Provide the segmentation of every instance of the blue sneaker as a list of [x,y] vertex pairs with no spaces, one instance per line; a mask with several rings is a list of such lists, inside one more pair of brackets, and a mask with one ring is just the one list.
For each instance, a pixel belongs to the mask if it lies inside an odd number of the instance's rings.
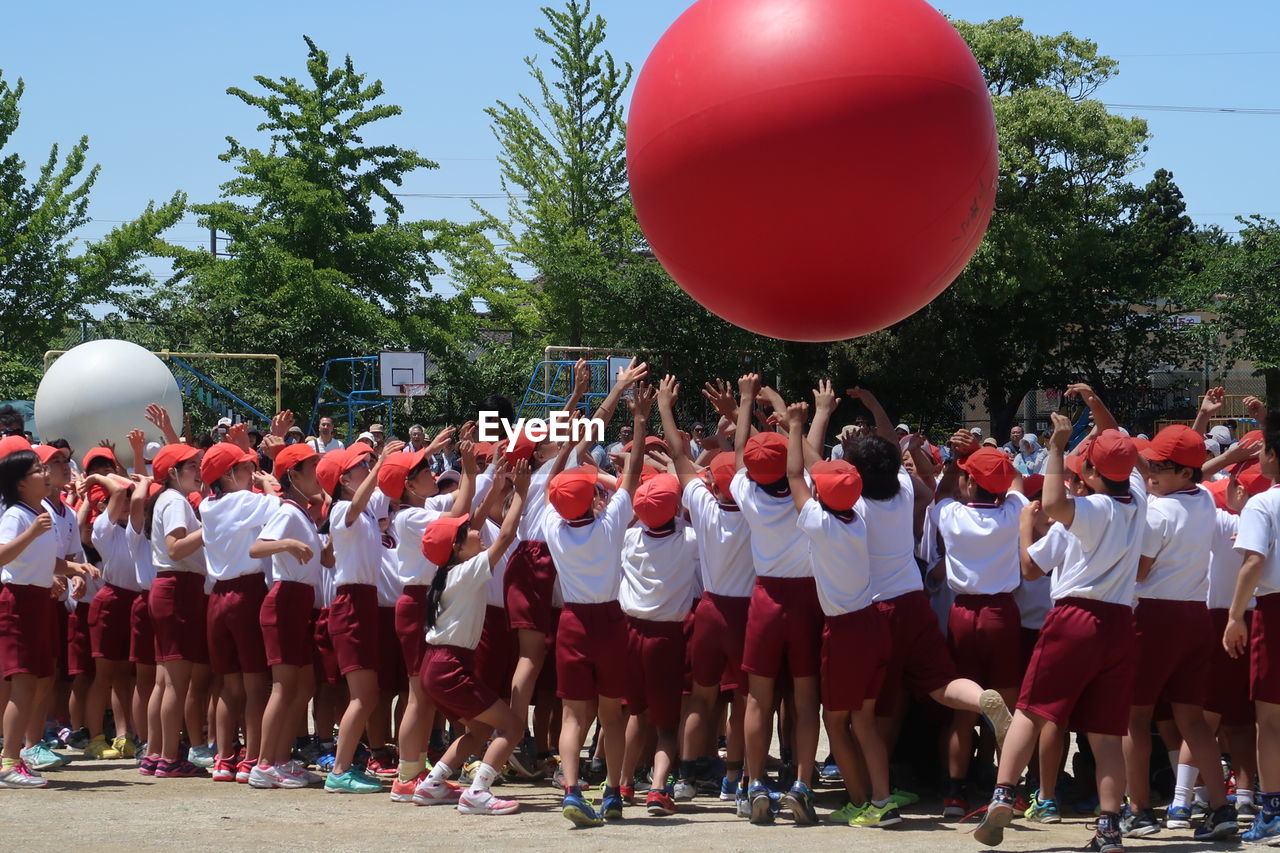
[[822,766],[819,770],[818,776],[820,781],[825,784],[838,784],[842,782],[842,775],[838,766],[834,763],[830,763]]
[[747,794],[747,798],[750,803],[750,823],[758,825],[769,825],[774,822],[775,812],[773,805],[773,799],[769,790],[766,786],[757,782],[750,787]]
[[728,777],[723,777],[720,784],[719,799],[726,802],[734,801],[738,792],[738,784],[736,780],[733,780]]
[[601,809],[600,816],[606,821],[612,822],[622,820],[623,816],[624,801],[618,788],[605,787],[602,792]]
[[812,825],[817,823],[817,815],[813,803],[813,794],[807,785],[796,780],[782,799],[789,809],[795,822],[800,825]]
[[1191,825],[1191,810],[1189,806],[1171,806],[1166,809],[1165,828],[1170,829],[1188,829]]
[[594,809],[580,793],[572,792],[567,792],[562,802],[562,815],[574,825],[583,828],[599,827],[604,825],[604,820],[598,815]]
[[327,751],[316,758],[315,767],[323,772],[332,772],[336,759],[335,751]]
[[1242,840],[1248,843],[1255,843],[1268,844],[1280,839],[1280,815],[1272,815],[1268,817],[1264,812],[1259,811],[1249,829],[1241,835]]

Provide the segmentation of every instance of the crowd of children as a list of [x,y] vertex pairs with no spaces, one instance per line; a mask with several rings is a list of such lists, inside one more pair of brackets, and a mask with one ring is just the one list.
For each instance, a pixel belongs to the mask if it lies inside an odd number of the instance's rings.
[[[593,415],[607,425],[625,402],[632,438],[605,473],[586,445],[516,436],[495,445],[476,441],[473,422],[415,449],[396,441],[327,450],[287,441],[293,416],[281,412],[257,449],[240,425],[206,450],[178,440],[161,409],[147,415],[168,438],[147,463],[142,431],[127,435],[135,470],[126,471],[108,444],[88,451],[73,475],[68,447],[0,438],[0,663],[3,667],[3,788],[42,788],[69,744],[98,759],[135,758],[140,774],[347,793],[389,792],[392,802],[455,806],[463,814],[510,814],[520,805],[492,792],[505,773],[531,778],[551,771],[563,790],[562,815],[577,827],[621,819],[648,767],[647,813],[670,816],[695,796],[722,743],[719,797],[754,824],[819,822],[812,786],[819,777],[842,781],[848,801],[824,820],[863,827],[892,827],[918,798],[891,783],[890,756],[903,734],[909,694],[943,717],[944,816],[966,817],[971,761],[999,749],[995,789],[974,837],[995,846],[1017,811],[1035,822],[1059,822],[1056,788],[1072,731],[1096,765],[1098,816],[1092,847],[1108,852],[1158,829],[1148,773],[1155,727],[1177,773],[1164,825],[1209,841],[1234,838],[1240,818],[1254,817],[1245,840],[1280,840],[1280,420],[1250,399],[1258,429],[1221,454],[1206,452],[1203,424],[1165,427],[1149,441],[1127,435],[1088,385],[1067,389],[1091,409],[1093,430],[1072,447],[1072,424],[1055,413],[1042,474],[1024,474],[1004,451],[960,430],[941,449],[894,426],[869,390],[849,390],[876,419],[868,434],[847,433],[836,459],[824,459],[823,440],[840,399],[825,381],[808,401],[790,404],[753,374],[703,390],[723,416],[717,434],[693,442],[674,421],[680,385],[632,361]],[[445,485],[432,473],[431,458],[449,446],[460,455],[460,477]],[[567,411],[578,412],[590,372],[580,363]],[[1219,766],[1224,746],[1235,757],[1230,790]],[[586,793],[592,768],[604,777],[598,800]],[[817,761],[820,730],[825,727],[831,758]],[[46,719],[67,720],[61,734],[46,734]],[[776,730],[784,764],[769,757]],[[648,432],[655,407],[663,434]],[[582,757],[595,729],[591,767]]]

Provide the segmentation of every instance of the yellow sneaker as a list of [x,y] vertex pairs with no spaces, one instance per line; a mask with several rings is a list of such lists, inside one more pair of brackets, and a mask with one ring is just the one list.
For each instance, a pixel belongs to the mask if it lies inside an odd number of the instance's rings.
[[99,734],[92,738],[89,743],[83,751],[85,755],[96,759],[113,760],[121,758],[121,754],[111,745],[107,743],[104,734]]
[[136,753],[136,744],[134,740],[131,736],[121,736],[114,739],[111,746],[118,753],[120,758],[134,758]]

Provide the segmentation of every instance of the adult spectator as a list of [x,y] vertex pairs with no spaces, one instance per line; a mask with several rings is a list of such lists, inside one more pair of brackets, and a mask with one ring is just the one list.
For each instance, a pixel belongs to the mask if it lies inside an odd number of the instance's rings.
[[900,423],[895,428],[895,433],[898,439],[900,440],[911,434],[911,429],[906,423]]
[[419,424],[415,424],[410,427],[408,431],[408,440],[402,452],[409,453],[417,452],[427,447],[425,428]]
[[703,451],[703,442],[705,438],[705,426],[701,423],[694,423],[690,430],[690,441],[688,447],[691,458],[697,459]]
[[386,440],[385,430],[382,424],[378,423],[373,423],[369,428],[367,432],[373,436],[374,440],[374,445],[375,451],[380,452],[385,444]]
[[446,446],[427,458],[432,472],[438,478],[447,471],[460,471],[460,458],[454,451],[454,444],[451,440]]
[[377,444],[377,440],[373,433],[368,431],[360,433],[356,440],[356,443],[364,443],[376,450]]
[[1018,453],[1013,458],[1014,468],[1024,477],[1042,473],[1048,454],[1048,450],[1040,445],[1035,434],[1027,434],[1020,440]]
[[251,426],[248,430],[247,433],[252,449],[258,454],[258,463],[259,469],[266,473],[271,474],[273,467],[273,458],[266,454],[263,444],[263,436],[260,431],[255,427]]
[[1020,453],[1020,445],[1025,433],[1024,428],[1020,425],[1014,425],[1010,430],[1010,437],[1008,441],[1000,448],[1012,458]]
[[841,429],[837,436],[836,441],[832,448],[830,455],[831,460],[840,460],[844,459],[845,453],[845,443],[852,440],[859,435],[857,424],[848,424]]
[[319,453],[324,453],[333,450],[345,448],[344,443],[334,435],[334,425],[332,417],[324,416],[319,419],[317,436],[307,442]]
[[[304,442],[304,432],[300,426],[294,425],[285,434],[284,438],[286,446]],[[316,441],[313,437],[312,442]]]
[[0,407],[0,436],[23,435],[25,426],[25,419],[22,413],[10,404]]
[[607,453],[610,457],[622,454],[624,452],[623,448],[632,440],[633,434],[633,428],[629,425],[625,425],[620,428],[618,436],[618,440],[610,444],[607,448]]

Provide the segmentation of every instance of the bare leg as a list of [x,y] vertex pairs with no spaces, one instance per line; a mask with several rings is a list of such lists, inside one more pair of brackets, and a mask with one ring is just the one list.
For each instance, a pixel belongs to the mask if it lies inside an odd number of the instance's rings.
[[350,695],[350,700],[340,723],[334,769],[335,773],[344,773],[349,769],[357,747],[359,739],[365,728],[370,714],[378,701],[377,672],[367,669],[359,669],[347,673],[346,679]]

